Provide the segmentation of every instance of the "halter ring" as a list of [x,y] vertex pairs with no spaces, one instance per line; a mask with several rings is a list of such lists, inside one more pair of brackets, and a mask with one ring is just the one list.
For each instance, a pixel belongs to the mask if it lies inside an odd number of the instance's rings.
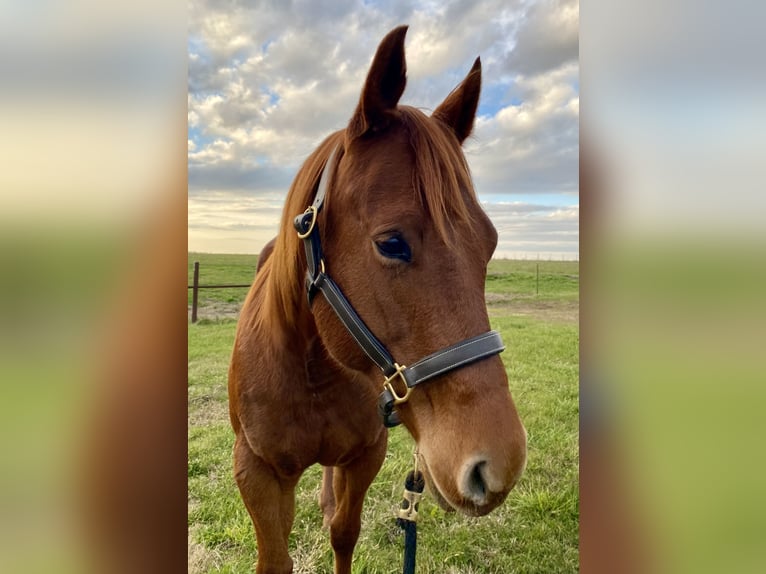
[[298,237],[301,239],[307,238],[312,232],[315,226],[317,218],[317,209],[313,204],[305,210],[304,214],[311,214],[312,216],[310,225],[307,231],[303,233],[298,233]]
[[[391,376],[385,378],[384,383],[384,389],[387,389],[391,394],[394,400],[394,405],[398,405],[407,402],[407,401],[413,388],[408,385],[403,373],[406,368],[406,365],[400,365],[397,363],[393,363],[396,370]],[[390,382],[399,376],[405,384],[406,391],[404,396],[399,396]]]

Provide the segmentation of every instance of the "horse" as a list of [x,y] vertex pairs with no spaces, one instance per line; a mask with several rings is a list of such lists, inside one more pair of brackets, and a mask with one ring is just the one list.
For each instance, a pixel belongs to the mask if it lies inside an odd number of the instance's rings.
[[360,532],[363,498],[385,459],[388,427],[402,423],[417,444],[419,463],[429,490],[444,510],[457,510],[472,516],[485,515],[502,503],[521,475],[526,462],[526,432],[512,399],[506,372],[498,353],[504,349],[499,334],[490,330],[484,295],[487,266],[497,244],[497,232],[477,200],[462,145],[473,129],[481,86],[481,63],[478,57],[469,73],[431,114],[398,103],[406,86],[405,40],[406,25],[388,32],[377,48],[357,105],[346,128],[329,135],[300,167],[287,196],[278,235],[263,252],[255,279],[241,310],[229,371],[229,411],[235,438],[233,453],[235,480],[255,528],[258,552],[256,574],[288,574],[294,569],[287,547],[294,517],[296,483],[306,468],[317,463],[323,466],[320,505],[333,549],[335,574],[350,574],[353,552]]

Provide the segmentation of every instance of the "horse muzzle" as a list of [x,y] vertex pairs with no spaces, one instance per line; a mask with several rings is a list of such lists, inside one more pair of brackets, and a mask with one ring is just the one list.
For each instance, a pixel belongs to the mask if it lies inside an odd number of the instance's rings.
[[421,465],[429,490],[440,507],[447,512],[456,510],[470,516],[484,516],[502,504],[521,476],[526,465],[526,432],[524,428],[522,444],[516,444],[509,457],[508,451],[491,455],[485,452],[468,456],[458,465],[454,465],[454,459],[438,460],[424,449],[421,459]]

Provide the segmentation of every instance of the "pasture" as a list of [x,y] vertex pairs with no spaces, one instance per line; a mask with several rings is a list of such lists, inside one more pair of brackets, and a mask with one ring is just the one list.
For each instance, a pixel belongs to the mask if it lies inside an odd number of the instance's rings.
[[[579,266],[578,262],[493,260],[487,273],[486,296],[492,328],[500,331],[508,349],[501,355],[509,377],[513,398],[529,434],[527,471],[502,506],[488,516],[476,519],[442,511],[426,493],[418,526],[418,574],[565,573],[578,572],[578,484]],[[226,388],[228,364],[234,337],[237,313],[247,289],[212,289],[199,291],[199,323],[189,325],[188,344],[188,482],[189,572],[194,573],[251,573],[257,553],[253,528],[232,476],[233,433],[229,425]],[[403,427],[390,430],[387,459],[366,497],[361,535],[354,556],[354,574],[393,574],[401,571],[403,537],[392,515],[401,498],[404,477],[411,463],[413,442]],[[304,474],[297,489],[296,514],[290,545],[296,574],[324,574],[332,572],[332,551],[318,503],[322,467],[314,466]],[[245,283],[252,281],[257,257],[250,255],[189,254],[189,285],[194,261],[200,261],[200,284]]]

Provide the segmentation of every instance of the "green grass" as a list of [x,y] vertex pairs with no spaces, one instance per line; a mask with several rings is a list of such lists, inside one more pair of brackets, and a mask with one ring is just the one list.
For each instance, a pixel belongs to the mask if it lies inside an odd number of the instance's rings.
[[[193,279],[194,262],[200,262],[200,272],[199,281],[200,285],[234,284],[243,285],[250,284],[254,279],[257,261],[257,255],[196,253],[190,252],[188,256],[188,285],[192,285]],[[235,289],[201,289],[199,297],[201,302],[207,301],[212,302],[239,303],[244,297],[248,289],[237,288]],[[188,289],[188,304],[191,305],[192,299],[192,290]]]
[[575,301],[579,299],[579,262],[573,261],[540,261],[524,260],[491,260],[488,269],[486,283],[486,291],[490,293],[508,294],[517,297],[535,297],[542,300],[548,300]]
[[[492,261],[486,290],[510,301],[491,312],[492,327],[500,331],[508,348],[503,354],[514,399],[529,434],[529,451],[526,472],[503,506],[484,518],[469,518],[455,513],[445,514],[427,493],[420,508],[417,573],[566,573],[578,571],[578,325],[571,312],[550,315],[547,310],[560,307],[570,310],[577,301],[578,264],[566,262],[540,262],[540,296],[535,295],[536,261]],[[190,572],[251,572],[257,555],[253,527],[236,488],[231,469],[232,432],[228,422],[226,377],[235,327],[235,319],[204,320],[189,326],[189,488]],[[412,440],[401,426],[390,433],[388,456],[365,501],[362,532],[354,557],[355,574],[385,574],[400,572],[403,540],[393,518],[393,509],[401,498],[403,479],[411,460]],[[332,573],[332,554],[328,533],[321,529],[322,519],[317,501],[322,471],[317,465],[307,470],[297,488],[296,515],[290,546],[296,573]],[[229,283],[249,260],[236,256],[206,255],[206,264],[217,269],[218,281]],[[547,312],[538,314],[528,302],[542,301]],[[521,314],[514,305],[517,300],[524,301]],[[190,254],[190,260],[201,260],[200,254]]]

